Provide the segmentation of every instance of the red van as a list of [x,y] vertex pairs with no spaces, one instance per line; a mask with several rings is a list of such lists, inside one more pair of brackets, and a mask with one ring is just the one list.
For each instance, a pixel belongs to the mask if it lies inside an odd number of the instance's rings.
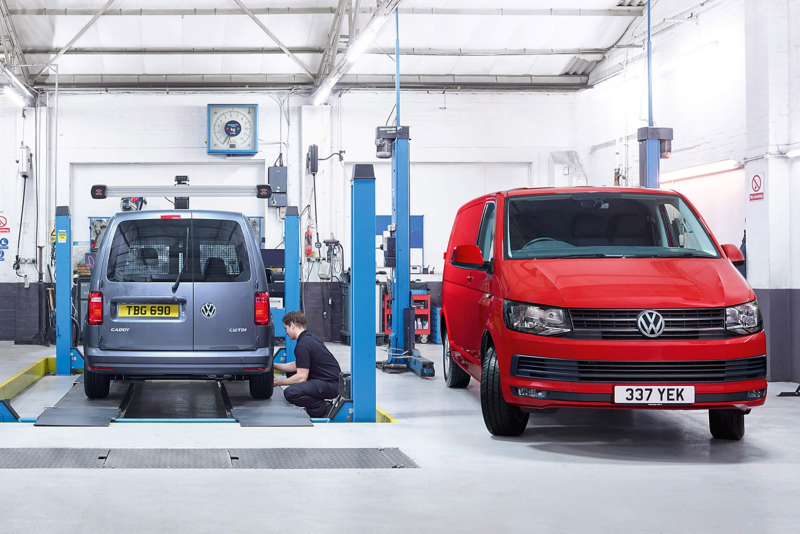
[[493,435],[516,436],[524,432],[530,414],[549,413],[558,408],[576,408],[709,410],[710,431],[714,438],[740,440],[744,435],[744,415],[766,402],[766,337],[755,293],[734,266],[745,261],[735,245],[719,245],[691,203],[677,192],[634,188],[581,188],[561,189],[520,189],[486,195],[464,205],[457,213],[445,258],[442,317],[444,376],[448,388],[465,388],[473,376],[479,381],[483,420]]

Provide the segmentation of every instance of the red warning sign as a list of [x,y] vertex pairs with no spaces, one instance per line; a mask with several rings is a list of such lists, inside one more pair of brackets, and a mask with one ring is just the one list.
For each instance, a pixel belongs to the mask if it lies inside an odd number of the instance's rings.
[[760,200],[764,200],[763,182],[762,177],[756,173],[751,180],[750,187],[751,187],[750,198],[751,201]]
[[0,216],[0,233],[10,233],[10,228],[7,227],[7,221],[6,217]]

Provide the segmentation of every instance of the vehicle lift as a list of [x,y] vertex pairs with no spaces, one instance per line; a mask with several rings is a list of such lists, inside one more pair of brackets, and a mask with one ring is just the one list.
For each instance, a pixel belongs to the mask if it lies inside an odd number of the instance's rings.
[[379,126],[376,130],[377,157],[384,159],[392,158],[392,225],[395,242],[396,265],[392,272],[392,326],[387,361],[375,362],[378,369],[385,370],[411,370],[421,377],[433,377],[435,374],[433,362],[421,356],[418,350],[414,349],[415,331],[415,311],[411,304],[410,273],[410,201],[409,175],[410,171],[409,150],[409,128],[401,125],[400,119],[399,26],[399,15],[395,9],[396,42],[395,67],[395,90],[396,94],[395,113],[395,126]]
[[[351,188],[352,230],[351,265],[353,276],[351,296],[351,322],[353,326],[351,350],[351,373],[342,377],[339,397],[330,419],[312,419],[313,422],[376,422],[373,321],[376,311],[374,296],[374,277],[375,267],[373,226],[375,219],[375,179],[373,165],[356,165],[353,170],[353,178]],[[56,354],[57,375],[68,375],[84,368],[83,356],[78,349],[71,347],[72,293],[71,266],[72,251],[71,230],[71,218],[68,206],[58,206],[56,221],[56,321],[57,325]],[[286,256],[285,307],[288,311],[300,309],[300,268],[301,260],[299,211],[296,206],[287,206],[285,221],[285,252]],[[229,186],[223,191],[214,186],[194,186],[181,193],[187,208],[189,197],[231,197],[256,195],[260,199],[268,199],[272,193],[269,185]],[[175,194],[174,186],[113,186],[95,185],[91,189],[92,198],[103,199],[109,196],[170,196]],[[285,352],[281,348],[275,355],[275,361],[293,362],[296,342],[287,338]],[[0,407],[0,420],[20,420],[9,405],[3,403]]]

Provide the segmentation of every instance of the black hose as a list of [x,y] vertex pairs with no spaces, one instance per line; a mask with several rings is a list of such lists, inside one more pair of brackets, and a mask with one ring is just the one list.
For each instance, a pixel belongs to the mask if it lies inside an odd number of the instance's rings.
[[20,214],[20,219],[18,235],[17,252],[15,260],[12,267],[16,272],[17,276],[21,277],[18,272],[20,268],[20,254],[21,234],[24,214],[27,178],[23,178],[23,189],[22,202]]

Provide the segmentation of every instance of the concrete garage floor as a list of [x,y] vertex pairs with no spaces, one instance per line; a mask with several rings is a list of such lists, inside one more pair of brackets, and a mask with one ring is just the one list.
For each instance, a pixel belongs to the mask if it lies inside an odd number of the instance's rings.
[[[0,532],[407,532],[411,531],[466,532],[787,532],[800,525],[800,453],[800,398],[776,398],[778,392],[796,388],[796,384],[771,384],[766,406],[747,417],[747,436],[739,443],[711,441],[705,412],[631,412],[565,411],[533,418],[524,436],[514,439],[493,439],[485,429],[480,412],[478,384],[473,382],[466,390],[447,390],[440,376],[427,381],[410,374],[392,375],[377,373],[378,403],[401,424],[318,425],[312,428],[243,428],[233,424],[117,424],[107,428],[45,428],[24,424],[0,424],[0,447],[218,448],[237,447],[398,447],[417,462],[421,469],[284,471],[278,470],[0,470]],[[420,346],[423,355],[435,360],[440,375],[440,345]],[[331,351],[345,361],[350,348],[331,344]],[[9,351],[3,346],[0,361]]]

